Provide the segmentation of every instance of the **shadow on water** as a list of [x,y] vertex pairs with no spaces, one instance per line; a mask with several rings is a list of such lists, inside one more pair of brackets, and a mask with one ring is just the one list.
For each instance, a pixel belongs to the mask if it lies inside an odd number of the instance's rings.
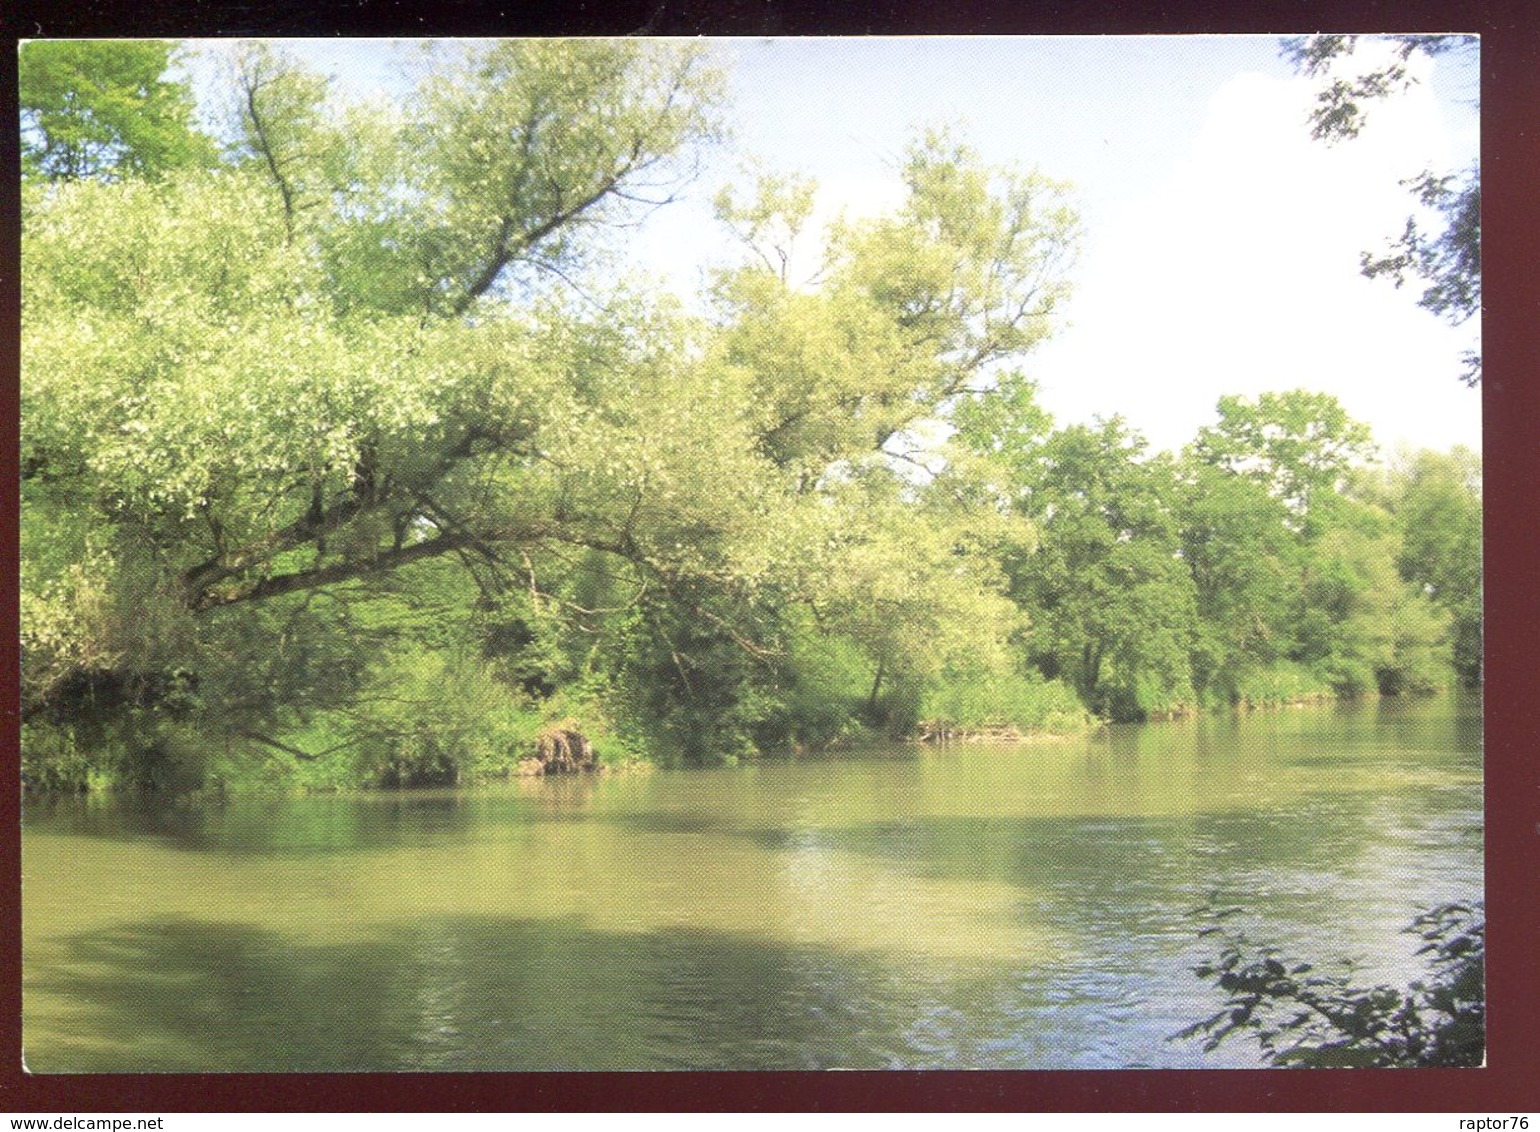
[[194,801],[133,794],[28,797],[23,804],[23,826],[67,835],[129,841],[157,840],[182,850],[230,855],[275,855],[301,857],[396,848],[406,842],[426,847],[466,836],[485,816],[486,799],[474,792],[459,793],[447,790],[364,793],[302,797],[244,798],[233,801]]
[[[191,875],[217,878],[239,901],[178,919],[130,906],[123,921],[62,924],[27,937],[25,984],[27,1060],[35,1071],[746,1069],[953,1067],[1047,1068],[1214,1064],[1163,1039],[1213,1008],[1189,971],[1199,946],[1187,910],[1216,890],[1263,920],[1268,938],[1308,958],[1384,954],[1419,904],[1465,896],[1480,883],[1480,789],[1462,731],[1392,711],[1385,719],[1349,714],[1109,733],[1105,743],[1041,753],[929,752],[895,766],[847,762],[501,790],[249,801],[199,810],[77,800],[28,805],[29,837],[60,837],[32,862],[70,870],[48,876],[58,892],[74,883],[68,838],[148,839],[204,858]],[[486,875],[517,877],[529,862],[587,878],[594,904],[585,916],[531,915],[532,906],[457,904],[444,853],[413,884],[447,884],[445,900],[395,903],[368,926],[338,903],[333,923],[297,922],[287,887],[337,872],[378,889],[381,878],[346,857],[475,843]],[[994,940],[1057,940],[1010,961],[987,949],[935,952],[884,943],[930,916],[939,926],[984,924]],[[692,892],[733,893],[755,884],[742,921],[687,922],[692,906],[633,918],[622,904],[666,897],[675,873]],[[780,913],[819,917],[822,934],[803,936],[762,919]],[[308,858],[302,867],[244,871],[251,856]],[[1375,729],[1353,755],[1350,740],[1367,717]]]
[[249,925],[193,920],[149,920],[80,934],[66,941],[57,960],[29,973],[25,1042],[29,1068],[34,1072],[185,1071],[764,1069],[1024,1064],[1028,1049],[1000,1063],[1001,1051],[1024,1039],[1004,1032],[988,1047],[969,1034],[990,1027],[991,991],[975,982],[936,984],[865,955],[682,927],[631,934],[590,929],[577,921],[453,916],[391,928],[366,941],[313,944]]
[[[1214,889],[1285,931],[1268,937],[1324,959],[1347,926],[1361,933],[1341,948],[1371,954],[1395,940],[1431,881],[1426,874],[1398,885],[1364,849],[1364,827],[1388,820],[1416,827],[1418,814],[1387,814],[1380,799],[1309,799],[1295,813],[1063,820],[931,815],[923,824],[872,822],[806,830],[815,852],[879,862],[884,870],[932,879],[994,881],[1018,887],[1021,930],[1045,924],[1075,945],[1052,966],[1032,970],[985,956],[952,970],[851,946],[794,940],[763,931],[706,929],[681,923],[630,931],[596,927],[585,918],[437,913],[352,934],[344,905],[335,924],[295,925],[296,932],[192,917],[144,919],[63,936],[26,958],[28,1064],[36,1071],[214,1071],[900,1068],[904,1067],[1109,1067],[1198,1063],[1198,1053],[1163,1042],[1208,1006],[1189,969],[1201,949],[1189,910]],[[798,847],[780,832],[741,831],[774,852]],[[699,819],[673,822],[651,814],[644,828],[696,832]],[[1404,846],[1384,859],[1405,862]]]
[[1414,825],[1435,820],[1446,810],[1468,808],[1463,792],[1396,796],[1346,793],[1301,796],[1286,808],[1216,809],[1170,814],[926,814],[876,821],[823,820],[813,824],[759,820],[704,810],[614,809],[599,811],[540,809],[506,795],[446,797],[404,796],[384,804],[369,798],[287,799],[200,811],[113,801],[85,808],[69,798],[51,814],[40,811],[49,833],[127,841],[159,840],[189,852],[234,856],[313,857],[432,847],[475,838],[488,825],[558,822],[607,827],[621,833],[742,840],[772,854],[818,849],[859,854],[931,879],[982,878],[1036,885],[1046,863],[1059,875],[1087,880],[1166,868],[1173,846],[1186,846],[1219,864],[1230,855],[1256,866],[1294,864],[1330,869],[1361,847],[1365,830],[1386,825],[1388,803],[1399,823]]
[[[746,837],[770,849],[783,848],[803,831],[740,819],[707,805],[692,809],[660,808],[655,799],[639,807],[594,806],[615,783],[611,780],[531,781],[483,789],[406,791],[190,804],[151,797],[28,797],[23,808],[23,824],[69,835],[124,840],[153,839],[194,852],[299,857],[446,844],[474,836],[489,823],[607,823],[644,833]],[[1116,809],[1133,793],[1172,802],[1166,810],[1192,809],[1190,800],[1248,770],[1284,776],[1299,770],[1328,776],[1339,769],[1371,775],[1380,764],[1414,768],[1426,759],[1480,774],[1480,702],[1462,696],[1449,702],[1380,700],[1250,716],[1219,715],[1172,723],[1112,726],[1087,741],[1084,755],[1062,781],[1011,780],[1008,774],[987,788],[958,777],[949,787],[961,797],[971,789],[1011,789],[1045,785],[1075,791],[1090,809]],[[864,765],[890,781],[911,781],[914,773],[973,752],[900,745],[793,759],[767,758],[755,766],[770,776],[789,771],[841,770]],[[754,793],[739,771],[714,779],[713,772],[668,771],[668,785]],[[841,839],[854,846],[867,841],[895,847],[908,836],[909,823],[901,820]],[[1061,752],[1027,746],[989,756],[1006,765],[1058,759]],[[1228,805],[1202,804],[1222,823]],[[910,838],[919,857],[926,851]]]

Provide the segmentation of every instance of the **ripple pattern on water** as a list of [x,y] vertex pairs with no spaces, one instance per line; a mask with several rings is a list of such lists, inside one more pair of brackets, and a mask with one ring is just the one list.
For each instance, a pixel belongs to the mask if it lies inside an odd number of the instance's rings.
[[1478,732],[1435,703],[1359,714],[1325,711],[1163,725],[1043,748],[892,749],[831,759],[766,761],[746,768],[470,791],[240,802],[205,810],[137,808],[109,800],[65,800],[29,807],[24,838],[24,1025],[29,1066],[37,1071],[952,1068],[1087,1068],[1256,1064],[1255,1052],[1237,1044],[1210,1056],[1167,1037],[1220,1005],[1216,992],[1190,973],[1205,953],[1192,910],[1212,896],[1244,906],[1246,930],[1313,961],[1360,957],[1365,977],[1405,983],[1419,972],[1414,940],[1400,931],[1423,904],[1480,895],[1482,836]]

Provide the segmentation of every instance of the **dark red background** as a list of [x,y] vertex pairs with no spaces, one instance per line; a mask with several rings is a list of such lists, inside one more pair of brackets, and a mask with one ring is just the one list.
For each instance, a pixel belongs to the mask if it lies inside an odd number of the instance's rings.
[[[1535,485],[1540,482],[1540,424],[1536,389],[1540,238],[1534,203],[1540,182],[1540,7],[1533,0],[1271,3],[1171,0],[1167,3],[1011,2],[1007,0],[854,0],[815,6],[799,0],[700,0],[574,4],[483,0],[207,0],[9,0],[0,17],[10,41],[0,53],[0,486],[0,785],[0,838],[0,1112],[692,1110],[1405,1111],[1476,1113],[1533,1111],[1540,1096],[1540,699],[1540,608]],[[652,34],[968,34],[1303,33],[1317,31],[1482,33],[1485,316],[1486,698],[1489,1063],[1483,1070],[763,1073],[26,1076],[20,1071],[20,887],[16,701],[17,581],[18,163],[15,38],[85,36]]]

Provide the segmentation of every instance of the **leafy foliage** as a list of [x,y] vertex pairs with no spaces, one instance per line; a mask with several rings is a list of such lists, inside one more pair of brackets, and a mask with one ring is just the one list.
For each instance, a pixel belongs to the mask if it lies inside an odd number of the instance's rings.
[[926,692],[921,707],[922,724],[930,731],[993,732],[1073,732],[1087,725],[1087,711],[1073,689],[1059,681],[1045,681],[1036,675],[986,671],[948,671]]
[[[1355,138],[1365,126],[1368,112],[1364,105],[1406,90],[1417,81],[1407,66],[1417,53],[1431,58],[1448,53],[1474,50],[1478,41],[1470,35],[1401,34],[1369,37],[1338,34],[1321,34],[1284,39],[1281,53],[1302,75],[1329,80],[1317,95],[1317,106],[1311,117],[1312,136],[1319,140],[1334,141]],[[1345,72],[1338,64],[1352,62],[1362,39],[1385,49],[1384,56],[1368,66]]]
[[[1456,326],[1480,314],[1482,300],[1479,173],[1473,168],[1464,173],[1439,175],[1427,171],[1407,183],[1418,201],[1434,216],[1435,227],[1429,232],[1415,217],[1409,217],[1401,234],[1384,255],[1361,254],[1362,273],[1369,278],[1388,277],[1398,289],[1410,279],[1421,280],[1424,285],[1418,304]],[[1479,382],[1481,367],[1479,354],[1467,353],[1464,379],[1469,386]]]
[[1479,313],[1481,302],[1480,247],[1480,201],[1479,188],[1473,172],[1462,177],[1424,173],[1411,186],[1420,203],[1442,215],[1445,229],[1431,237],[1420,229],[1415,219],[1410,218],[1393,254],[1383,257],[1363,256],[1363,272],[1369,279],[1388,274],[1399,288],[1411,274],[1428,281],[1419,304],[1457,324]]
[[[27,186],[23,490],[28,718],[67,718],[82,711],[81,692],[112,686],[153,714],[166,671],[192,671],[209,726],[302,759],[351,749],[328,738],[320,751],[295,745],[321,719],[399,751],[384,778],[443,777],[477,761],[363,707],[381,681],[424,687],[405,670],[425,665],[467,688],[490,676],[515,705],[614,719],[637,742],[690,757],[829,740],[859,707],[844,691],[815,704],[811,674],[830,663],[865,689],[868,718],[911,715],[922,685],[959,650],[1000,649],[1014,617],[990,554],[1004,518],[989,508],[953,509],[939,487],[919,497],[893,467],[906,431],[1047,333],[1076,231],[1061,188],[1038,177],[990,168],[944,138],[919,143],[905,168],[909,199],[895,217],[840,225],[828,238],[824,283],[805,291],[754,262],[724,270],[709,323],[622,281],[597,295],[568,283],[611,252],[606,233],[667,199],[690,173],[690,151],[717,136],[721,75],[695,46],[617,40],[458,44],[399,107],[333,107],[324,83],[264,44],[236,44],[228,73],[229,148],[219,168],[174,171],[156,181]],[[754,240],[780,211],[805,209],[805,191],[766,191],[745,216]],[[478,711],[471,696],[457,707],[411,709],[445,737]]]
[[1459,447],[1447,454],[1423,452],[1411,456],[1391,473],[1392,508],[1404,533],[1402,549],[1397,561],[1402,576],[1425,591],[1432,602],[1448,612],[1452,623],[1454,669],[1469,688],[1480,684],[1482,658],[1481,555],[1482,524],[1480,459],[1476,453]]
[[1236,396],[1222,396],[1218,404],[1219,423],[1201,428],[1192,449],[1197,460],[1252,479],[1285,505],[1302,527],[1311,521],[1312,508],[1330,506],[1351,465],[1373,455],[1369,429],[1351,418],[1331,395],[1295,390],[1283,393],[1262,392],[1253,403]]
[[1224,925],[1240,908],[1203,909],[1209,923],[1199,933],[1222,940],[1218,956],[1194,968],[1197,977],[1212,981],[1229,996],[1224,1008],[1173,1036],[1173,1040],[1202,1039],[1207,1052],[1240,1034],[1255,1039],[1267,1064],[1290,1067],[1326,1068],[1458,1067],[1482,1065],[1485,1050],[1484,905],[1477,902],[1443,904],[1417,916],[1406,930],[1423,940],[1417,954],[1428,956],[1428,977],[1403,988],[1356,985],[1349,964],[1343,972],[1322,972],[1309,963],[1288,959],[1275,947],[1257,945]]
[[[1425,284],[1418,304],[1456,326],[1479,314],[1481,306],[1480,171],[1474,166],[1461,172],[1440,173],[1430,170],[1404,183],[1426,215],[1409,217],[1402,233],[1383,254],[1364,252],[1361,261],[1363,274],[1368,278],[1387,277],[1399,288],[1412,278]],[[1299,72],[1322,81],[1310,122],[1312,136],[1329,144],[1357,137],[1369,119],[1369,106],[1404,91],[1418,80],[1408,67],[1413,56],[1435,57],[1450,53],[1474,53],[1478,41],[1472,36],[1407,34],[1377,37],[1325,34],[1284,40],[1283,53]],[[1468,352],[1463,380],[1472,386],[1481,380],[1480,353]],[[1364,63],[1358,53],[1362,40],[1375,45],[1363,54],[1373,61]]]
[[24,175],[56,181],[158,176],[172,170],[210,164],[215,146],[193,125],[194,102],[187,84],[166,78],[177,53],[170,42],[154,40],[111,41],[59,40],[24,42],[19,53],[22,164]]
[[[1218,423],[1204,428],[1180,460],[1149,453],[1143,439],[1117,419],[1055,430],[1028,381],[1008,377],[987,397],[964,403],[956,414],[957,438],[981,483],[993,483],[997,500],[1033,525],[1037,539],[1003,550],[1010,594],[1032,623],[1023,638],[1025,659],[1042,678],[1066,680],[1090,709],[1112,719],[1142,719],[1187,711],[1200,701],[1217,704],[1293,702],[1336,695],[1427,693],[1447,683],[1451,609],[1408,571],[1404,539],[1448,538],[1451,515],[1429,516],[1438,535],[1410,533],[1391,498],[1360,471],[1373,450],[1368,431],[1329,396],[1302,391],[1220,399]],[[1465,540],[1446,557],[1468,565],[1477,560],[1475,544]],[[1474,593],[1475,573],[1451,582],[1450,592]]]
[[1193,681],[1198,690],[1221,702],[1242,703],[1288,702],[1312,691],[1310,678],[1279,680],[1291,649],[1290,624],[1299,574],[1300,549],[1287,507],[1256,480],[1198,459],[1187,459],[1179,488],[1182,523],[1181,555],[1191,573],[1200,616],[1193,654]]
[[[1434,457],[1383,480],[1359,471],[1370,438],[1331,397],[1300,391],[1221,401],[1220,419],[1180,456],[1154,452],[1120,419],[1056,429],[1018,365],[1053,330],[1080,235],[1068,188],[1032,171],[992,166],[944,132],[919,138],[902,161],[906,197],[890,214],[811,229],[814,186],[773,172],[717,201],[742,248],[712,276],[703,316],[617,271],[618,231],[679,191],[722,127],[722,77],[708,53],[689,45],[628,40],[447,44],[424,82],[393,106],[338,106],[324,82],[265,44],[234,44],[227,72],[225,150],[192,161],[138,142],[88,177],[29,168],[23,192],[22,574],[23,698],[33,779],[73,786],[107,777],[168,784],[228,767],[188,753],[197,731],[268,773],[286,760],[310,783],[453,781],[506,769],[543,722],[577,721],[601,753],[702,761],[826,744],[868,729],[907,735],[922,721],[1081,728],[1089,711],[1126,720],[1257,698],[1434,688],[1452,635],[1468,680],[1479,645],[1479,482],[1453,480]],[[164,44],[134,64],[165,69]]]
[[1022,469],[1017,506],[1041,531],[1042,549],[1012,563],[1012,594],[1021,605],[1038,613],[1029,651],[1046,678],[1063,678],[1095,712],[1118,720],[1138,719],[1192,705],[1190,657],[1196,615],[1192,577],[1178,556],[1180,522],[1175,512],[1175,468],[1168,457],[1146,455],[1145,442],[1116,417],[1093,427],[1073,426],[1051,434],[1037,450],[1031,465]]

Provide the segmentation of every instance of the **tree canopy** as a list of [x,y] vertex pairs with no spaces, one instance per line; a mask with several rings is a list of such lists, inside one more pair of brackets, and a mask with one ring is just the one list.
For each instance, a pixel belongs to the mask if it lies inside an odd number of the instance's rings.
[[[1468,517],[1478,483],[1422,464],[1385,482],[1353,479],[1369,437],[1330,397],[1302,392],[1221,401],[1220,418],[1184,455],[1155,453],[1120,420],[1056,429],[1020,368],[1058,319],[1080,235],[1070,188],[1032,171],[994,166],[945,131],[917,137],[899,166],[906,195],[891,213],[810,231],[812,184],[774,172],[721,194],[717,209],[740,251],[715,271],[698,312],[617,269],[622,231],[686,188],[700,153],[725,132],[725,81],[709,50],[674,42],[586,40],[457,44],[395,105],[340,105],[322,80],[266,44],[236,44],[227,68],[221,145],[193,131],[185,88],[165,78],[169,45],[88,45],[123,57],[96,74],[134,74],[138,110],[114,119],[117,94],[68,75],[69,53],[25,49],[24,104],[39,108],[23,192],[22,585],[24,696],[32,774],[67,785],[111,756],[131,781],[213,746],[249,763],[300,764],[320,781],[428,782],[507,765],[542,726],[580,725],[612,753],[707,759],[830,742],[861,729],[909,732],[938,712],[966,725],[1131,718],[1301,691],[1432,687],[1450,616],[1468,653],[1479,628]],[[789,271],[796,240],[812,241],[812,278]],[[1405,629],[1393,640],[1377,625],[1393,612]]]
[[205,165],[213,160],[214,144],[195,126],[193,97],[186,83],[166,77],[177,51],[167,41],[57,41],[24,42],[19,53],[22,162],[26,174],[57,180],[118,179],[124,176],[156,176],[174,169]]

